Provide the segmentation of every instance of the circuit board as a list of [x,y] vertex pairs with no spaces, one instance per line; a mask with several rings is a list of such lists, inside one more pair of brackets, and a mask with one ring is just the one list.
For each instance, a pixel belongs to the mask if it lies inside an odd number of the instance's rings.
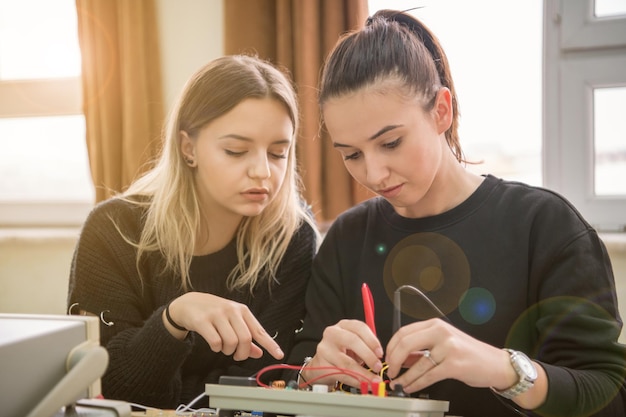
[[362,395],[343,392],[330,392],[326,393],[298,390],[211,384],[206,384],[206,393],[211,407],[222,409],[244,411],[254,411],[302,416],[332,417],[443,417],[449,408],[449,403],[445,401],[413,398],[381,397],[371,395]]

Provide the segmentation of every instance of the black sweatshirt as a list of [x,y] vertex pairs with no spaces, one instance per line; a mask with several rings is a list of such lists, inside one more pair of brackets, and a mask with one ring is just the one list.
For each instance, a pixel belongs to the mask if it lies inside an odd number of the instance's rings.
[[[164,270],[162,255],[152,252],[140,265],[142,283],[136,265],[136,249],[123,239],[113,223],[113,219],[126,236],[136,242],[141,232],[143,210],[119,199],[111,199],[100,204],[92,211],[84,226],[76,248],[71,268],[68,305],[79,304],[71,310],[75,314],[79,308],[95,314],[103,314],[104,321],[115,323],[110,326],[100,324],[101,342],[109,352],[110,362],[102,381],[102,391],[105,398],[122,400],[152,407],[174,409],[181,403],[186,404],[204,392],[206,383],[216,383],[221,375],[251,376],[263,367],[278,362],[265,351],[262,358],[236,362],[231,356],[213,352],[202,337],[192,332],[185,341],[179,341],[170,334],[163,324],[161,315],[165,305],[180,294],[180,278]],[[237,262],[235,240],[218,252],[209,255],[194,257],[189,270],[194,291],[206,292],[247,304],[254,315],[287,355],[292,347],[295,331],[301,327],[304,314],[304,294],[311,270],[311,262],[316,249],[315,233],[307,223],[303,223],[292,240],[280,266],[270,292],[266,282],[258,284],[253,297],[248,290],[230,291],[226,288],[226,278]]]
[[[549,379],[548,401],[538,410],[542,415],[569,417],[590,415],[608,402],[614,402],[598,415],[616,417],[625,415],[622,387],[626,361],[626,347],[617,342],[622,326],[618,311],[613,273],[608,255],[596,232],[565,199],[551,191],[487,176],[472,196],[455,208],[436,216],[412,219],[400,216],[386,200],[379,198],[369,200],[345,212],[332,225],[314,261],[313,272],[307,292],[307,317],[289,362],[295,364],[312,355],[325,327],[345,318],[364,319],[360,288],[363,282],[368,283],[374,297],[377,334],[384,349],[392,334],[393,294],[400,285],[409,284],[420,288],[459,330],[496,347],[507,347],[522,351],[542,364]],[[472,388],[458,381],[445,380],[430,387],[420,394],[450,402],[450,414],[468,417],[501,417],[517,415],[487,388]],[[439,315],[424,299],[402,291],[402,324]]]

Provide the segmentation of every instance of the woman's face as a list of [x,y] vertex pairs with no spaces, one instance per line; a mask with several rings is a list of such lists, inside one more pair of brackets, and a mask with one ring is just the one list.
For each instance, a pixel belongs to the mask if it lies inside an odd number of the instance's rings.
[[190,138],[186,132],[181,132],[181,149],[186,158],[190,158],[196,161],[195,180],[203,210],[216,217],[222,214],[229,216],[255,216],[261,213],[276,196],[285,179],[292,140],[293,125],[285,105],[274,99],[265,98],[261,99],[246,99],[224,115],[214,120],[202,129],[196,138]]
[[449,103],[446,111],[445,94],[450,94],[444,89],[437,95],[437,103],[433,111],[426,113],[418,101],[410,101],[395,92],[381,93],[365,87],[356,93],[327,101],[323,107],[323,116],[334,147],[341,153],[346,167],[351,175],[362,185],[385,198],[395,207],[399,214],[409,217],[419,217],[424,211],[423,206],[432,194],[431,188],[440,168],[443,153],[446,149],[445,131],[450,125],[444,112],[449,112]]

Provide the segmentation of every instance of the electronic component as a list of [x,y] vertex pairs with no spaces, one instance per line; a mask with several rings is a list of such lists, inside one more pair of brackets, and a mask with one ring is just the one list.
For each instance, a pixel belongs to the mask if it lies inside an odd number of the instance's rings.
[[2,358],[2,370],[0,374],[0,404],[2,404],[2,416],[14,417],[35,416],[50,417],[66,405],[70,405],[80,399],[97,397],[100,393],[100,377],[105,372],[108,362],[108,353],[99,343],[99,321],[98,317],[61,315],[17,314],[0,313],[0,358]]
[[372,395],[354,395],[339,391],[326,393],[298,390],[273,389],[258,387],[231,386],[212,384],[206,384],[206,394],[209,398],[210,406],[216,408],[252,410],[263,411],[265,416],[269,413],[282,413],[292,415],[312,415],[330,417],[381,417],[443,417],[449,408],[449,403],[445,401],[413,398],[402,398],[389,396],[383,397]]
[[223,375],[219,377],[219,385],[228,385],[243,386],[254,387],[258,386],[255,378],[253,377],[233,376]]

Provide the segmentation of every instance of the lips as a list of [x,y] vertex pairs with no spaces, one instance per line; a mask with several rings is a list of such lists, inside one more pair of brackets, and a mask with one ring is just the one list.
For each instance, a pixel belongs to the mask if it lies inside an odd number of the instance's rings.
[[400,192],[403,186],[403,184],[401,184],[396,186],[386,188],[378,191],[379,192],[377,193],[386,198],[392,198],[398,195]]
[[264,188],[252,188],[254,189],[249,189],[241,193],[244,197],[252,201],[261,201],[267,199],[269,196],[269,190],[268,190]]

